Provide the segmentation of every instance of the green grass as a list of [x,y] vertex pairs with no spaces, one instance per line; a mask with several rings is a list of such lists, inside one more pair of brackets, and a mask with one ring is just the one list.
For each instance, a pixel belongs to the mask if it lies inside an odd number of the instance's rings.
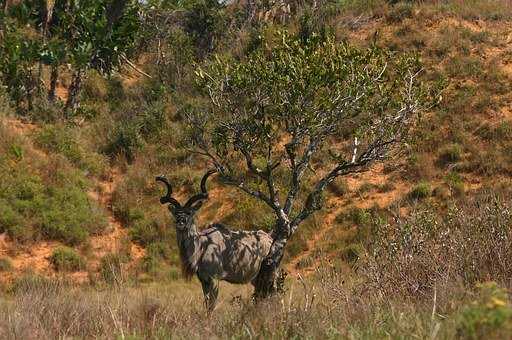
[[97,176],[104,174],[107,165],[105,159],[100,155],[91,151],[86,150],[80,143],[79,138],[78,131],[72,129],[71,127],[59,124],[55,124],[53,125],[45,125],[40,131],[39,130],[34,138],[37,146],[45,150],[64,155],[69,161],[79,168],[85,171],[89,174]]

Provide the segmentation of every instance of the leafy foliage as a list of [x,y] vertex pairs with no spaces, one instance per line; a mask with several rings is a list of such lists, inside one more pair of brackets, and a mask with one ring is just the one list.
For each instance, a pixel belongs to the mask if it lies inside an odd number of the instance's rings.
[[[51,2],[35,1],[24,1],[10,6],[2,30],[3,42],[0,47],[0,56],[4,62],[0,66],[0,75],[4,84],[8,86],[10,95],[18,109],[31,110],[36,96],[41,94],[42,78],[42,66],[46,65],[52,68],[52,76],[58,76],[58,67],[66,63],[71,65],[74,71],[75,78],[70,86],[68,101],[75,102],[80,94],[81,77],[86,69],[93,69],[103,74],[109,75],[121,65],[136,45],[139,28],[139,20],[138,16],[139,2],[131,0],[113,1],[68,1],[60,0]],[[53,100],[57,78],[53,78],[51,93],[48,99]]]
[[29,145],[12,137],[4,127],[0,126],[0,151],[0,171],[4,174],[0,186],[0,232],[6,232],[13,238],[19,241],[34,241],[43,237],[49,239],[60,240],[68,244],[78,244],[84,242],[90,234],[100,233],[106,225],[106,220],[102,212],[91,202],[86,193],[87,183],[81,174],[72,168],[64,159],[56,157],[45,160],[40,159],[32,153],[25,155],[30,149]]
[[61,247],[54,250],[50,258],[50,262],[54,267],[58,271],[79,271],[85,267],[85,263],[81,256],[72,248],[66,247]]
[[507,291],[498,286],[495,282],[488,282],[477,285],[477,299],[463,309],[458,320],[458,335],[466,339],[480,339],[483,337],[496,337],[494,338],[506,337],[512,329],[512,309]]
[[[211,100],[211,110],[201,114],[190,113],[190,137],[200,153],[212,161],[226,182],[267,203],[275,212],[278,219],[284,220],[283,211],[296,226],[321,206],[319,198],[325,187],[340,175],[361,170],[370,163],[385,158],[391,146],[404,142],[415,113],[422,108],[430,94],[416,81],[421,68],[418,57],[411,54],[397,55],[373,45],[365,50],[343,43],[338,43],[332,35],[319,36],[315,34],[305,40],[283,31],[241,61],[218,57],[206,67],[200,67],[197,71],[199,83]],[[323,158],[324,169],[331,169],[312,188],[301,211],[292,213],[292,207],[306,169],[313,155]],[[274,177],[274,173],[282,169],[284,176]],[[289,192],[285,199],[278,194],[282,192]],[[245,163],[246,169],[239,168],[239,163]],[[262,179],[267,185],[258,185]],[[247,169],[251,176],[243,174]]]

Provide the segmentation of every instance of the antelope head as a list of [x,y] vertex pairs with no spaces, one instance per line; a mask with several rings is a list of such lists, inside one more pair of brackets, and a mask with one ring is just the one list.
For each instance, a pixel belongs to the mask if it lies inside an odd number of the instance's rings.
[[195,214],[201,207],[204,201],[208,198],[208,194],[206,186],[206,182],[209,177],[217,171],[215,170],[209,170],[203,177],[201,181],[200,188],[201,192],[193,196],[182,206],[176,199],[172,197],[172,187],[168,180],[163,176],[156,177],[156,181],[163,182],[167,189],[166,195],[160,198],[160,204],[169,204],[168,207],[171,213],[175,217],[176,227],[179,230],[188,230],[193,224]]

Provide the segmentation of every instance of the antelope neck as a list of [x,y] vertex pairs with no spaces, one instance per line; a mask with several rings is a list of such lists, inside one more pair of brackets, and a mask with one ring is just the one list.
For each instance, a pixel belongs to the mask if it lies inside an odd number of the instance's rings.
[[199,237],[196,226],[193,221],[189,227],[182,230],[177,229],[177,240],[179,251],[184,273],[189,277],[193,275],[197,270],[198,262],[200,258],[201,249],[200,244]]

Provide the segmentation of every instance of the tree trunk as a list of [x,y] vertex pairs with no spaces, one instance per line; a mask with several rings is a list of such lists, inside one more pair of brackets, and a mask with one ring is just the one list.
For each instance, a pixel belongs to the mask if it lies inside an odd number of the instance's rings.
[[276,293],[279,293],[282,289],[282,285],[284,278],[283,273],[280,273],[280,265],[283,257],[286,244],[290,235],[288,226],[284,228],[279,228],[279,232],[273,233],[274,241],[267,257],[263,261],[258,275],[254,283],[255,287],[254,296],[257,298],[265,298]]
[[110,2],[110,3],[107,7],[107,25],[106,36],[109,38],[112,34],[113,27],[122,16],[128,2],[127,0],[114,0]]
[[68,97],[65,106],[65,110],[68,114],[71,113],[75,113],[78,108],[80,104],[80,94],[83,74],[83,70],[76,70],[73,75],[72,81],[70,86],[68,90]]
[[48,93],[48,101],[53,102],[55,101],[56,93],[56,88],[58,77],[58,66],[56,65],[52,65],[51,68],[50,81],[50,85]]

